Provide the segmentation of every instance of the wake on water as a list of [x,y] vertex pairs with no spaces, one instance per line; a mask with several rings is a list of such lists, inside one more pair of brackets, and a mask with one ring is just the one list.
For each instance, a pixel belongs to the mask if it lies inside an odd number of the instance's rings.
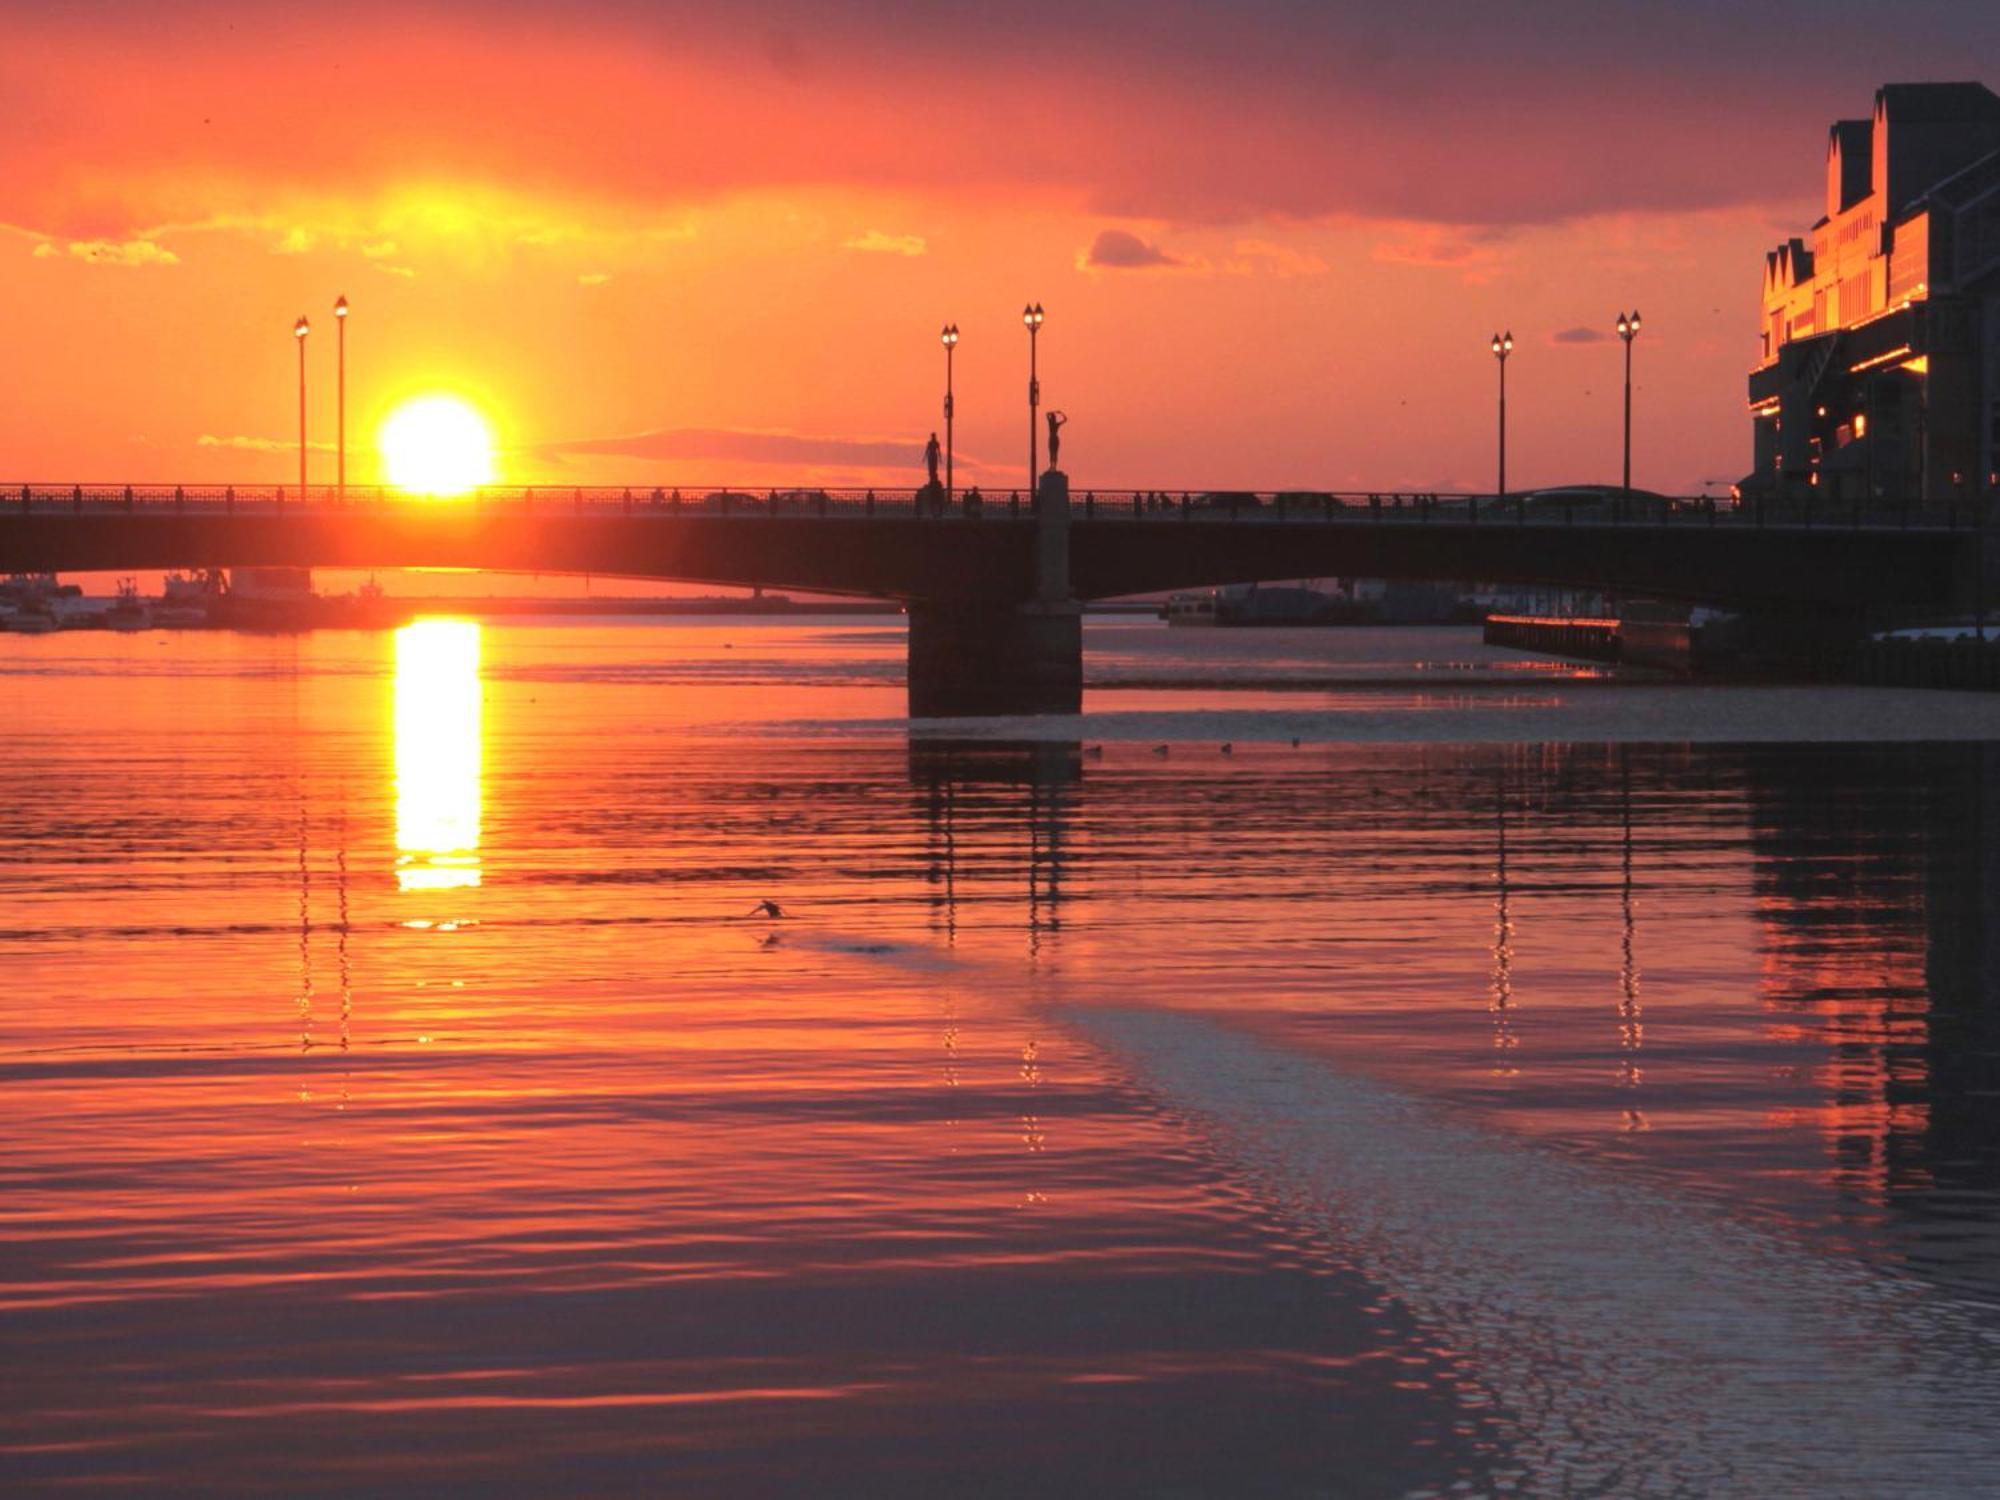
[[1423,1101],[1193,1016],[1132,1009],[1064,1007],[1060,1015],[1126,1064],[1139,1085],[1200,1126],[1261,1194],[1397,1298],[1436,1340],[1461,1354],[1495,1409],[1510,1449],[1516,1494],[1907,1496],[2000,1492],[2000,1345],[1980,1311],[1875,1269],[1807,1249],[1604,1170],[1444,1118]]

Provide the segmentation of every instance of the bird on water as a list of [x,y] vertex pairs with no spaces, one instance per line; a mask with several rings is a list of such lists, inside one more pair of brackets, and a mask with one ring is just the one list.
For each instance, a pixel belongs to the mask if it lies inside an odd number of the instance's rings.
[[782,919],[787,915],[782,908],[773,900],[766,898],[758,903],[749,914],[753,916],[760,915],[775,919]]

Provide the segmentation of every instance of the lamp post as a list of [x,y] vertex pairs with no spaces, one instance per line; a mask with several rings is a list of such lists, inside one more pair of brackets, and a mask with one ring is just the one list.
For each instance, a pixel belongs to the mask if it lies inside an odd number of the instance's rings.
[[1498,365],[1499,380],[1498,389],[1498,452],[1496,502],[1503,504],[1507,492],[1506,475],[1506,363],[1514,344],[1511,332],[1494,334],[1490,344]]
[[1632,402],[1632,344],[1640,333],[1641,319],[1637,309],[1629,313],[1620,312],[1617,319],[1616,330],[1625,347],[1624,399],[1623,412],[1623,490],[1625,497],[1629,502],[1631,489],[1631,424]]
[[954,412],[953,377],[953,357],[959,337],[957,324],[947,324],[942,328],[941,339],[946,354],[947,378],[943,407],[946,441],[945,446],[947,509],[951,505],[954,493],[953,459],[954,455],[953,434]]
[[345,390],[345,330],[350,309],[347,299],[342,295],[336,299],[333,310],[337,326],[337,498],[343,504],[345,500],[345,460],[346,456],[344,402]]
[[302,314],[296,320],[293,331],[298,348],[298,390],[299,498],[304,503],[307,481],[307,414],[305,344],[310,330],[307,318]]
[[1030,461],[1028,479],[1029,494],[1033,497],[1037,492],[1038,443],[1037,412],[1039,401],[1039,387],[1037,371],[1037,339],[1039,328],[1044,320],[1044,310],[1038,302],[1024,306],[1023,320],[1030,337],[1030,378],[1028,390],[1030,444]]

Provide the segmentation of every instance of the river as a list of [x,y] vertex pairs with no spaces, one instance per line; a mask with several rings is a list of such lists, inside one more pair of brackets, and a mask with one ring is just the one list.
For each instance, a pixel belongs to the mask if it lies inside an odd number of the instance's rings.
[[2000,702],[1976,694],[1681,684],[1500,653],[1466,630],[1172,631],[1138,618],[1091,620],[1082,718],[908,723],[894,619],[424,623],[396,632],[66,634],[0,642],[0,1489],[142,1495],[1940,1494],[2000,1488]]

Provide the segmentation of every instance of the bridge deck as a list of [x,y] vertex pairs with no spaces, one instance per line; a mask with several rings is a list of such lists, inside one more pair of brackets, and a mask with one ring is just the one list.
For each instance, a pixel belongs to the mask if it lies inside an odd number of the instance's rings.
[[[200,566],[451,567],[627,576],[918,599],[1005,603],[1033,592],[1032,508],[1003,500],[938,514],[918,497],[853,491],[710,492],[699,495],[640,489],[491,490],[443,502],[355,489],[298,492],[275,487],[30,485],[0,489],[0,570],[118,570]],[[1962,591],[1983,550],[1972,510],[1800,504],[1744,510],[1650,496],[1559,505],[1518,497],[1226,493],[1172,498],[1160,492],[1084,492],[1074,505],[1070,572],[1079,598],[1303,576],[1426,578],[1607,588],[1620,593],[1751,607],[1940,609]]]

